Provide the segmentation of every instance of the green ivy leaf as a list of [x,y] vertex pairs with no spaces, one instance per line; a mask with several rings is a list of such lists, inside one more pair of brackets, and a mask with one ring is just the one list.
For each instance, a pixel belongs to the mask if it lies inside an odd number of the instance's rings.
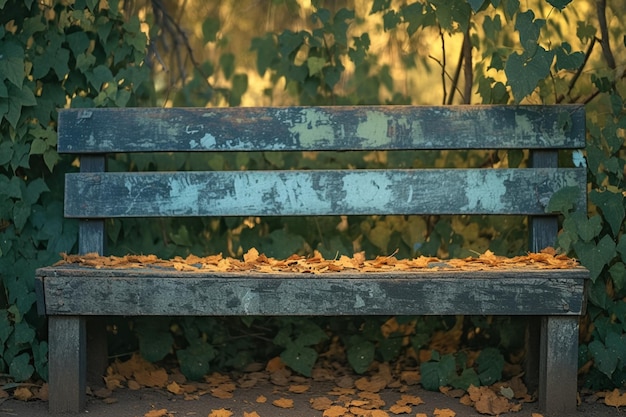
[[235,58],[234,54],[230,53],[226,53],[221,55],[219,59],[219,63],[223,73],[226,79],[230,79],[234,73],[235,65]]
[[586,21],[578,21],[577,24],[576,34],[578,38],[581,42],[586,43],[595,37],[597,29],[594,25],[591,24]]
[[30,363],[30,355],[25,352],[14,357],[9,366],[9,374],[18,382],[26,381],[31,377],[34,371],[33,367]]
[[213,346],[201,340],[191,342],[187,348],[177,350],[176,355],[180,365],[181,372],[188,378],[192,380],[199,380],[209,372],[210,368],[210,362],[216,357],[216,352]]
[[624,207],[624,197],[620,190],[617,192],[613,192],[608,190],[604,191],[592,190],[589,195],[590,199],[595,205],[599,207],[604,217],[610,226],[613,236],[618,236],[621,226],[626,214]]
[[421,383],[423,387],[428,390],[435,391],[439,390],[439,387],[446,386],[457,376],[456,371],[456,365],[454,357],[448,354],[443,356],[437,361],[433,361],[425,362],[420,365]]
[[220,22],[219,18],[210,17],[205,19],[202,25],[203,38],[205,43],[211,42],[215,42],[217,39],[217,34],[220,28]]
[[563,42],[559,48],[556,48],[556,63],[555,68],[557,71],[562,70],[576,70],[583,64],[585,55],[582,51],[571,52],[571,46],[568,42]]
[[317,359],[318,355],[316,351],[310,347],[299,345],[295,343],[291,343],[280,355],[281,359],[293,370],[305,376],[310,377],[312,369]]
[[349,363],[357,374],[361,374],[367,371],[367,370],[374,360],[375,352],[375,347],[373,343],[357,335],[350,338],[347,351],[347,358]]
[[497,348],[488,347],[482,350],[477,360],[478,370],[478,377],[483,385],[490,385],[500,380],[501,379],[505,361],[503,356]]
[[25,321],[21,321],[15,324],[14,335],[14,339],[15,343],[20,344],[30,344],[35,338],[35,330]]
[[525,51],[529,56],[533,56],[539,47],[538,42],[541,28],[545,25],[545,19],[535,19],[535,16],[531,9],[526,11],[527,12],[518,13],[516,20],[515,29],[519,32],[520,42]]
[[546,213],[568,213],[575,209],[575,202],[578,201],[580,193],[580,188],[573,186],[569,186],[562,188],[553,194],[546,208]]
[[618,360],[617,356],[603,345],[599,340],[594,340],[588,345],[589,351],[593,357],[595,366],[599,370],[609,378],[611,377],[616,368]]
[[468,2],[474,12],[478,12],[488,0],[468,0]]
[[10,320],[9,319],[8,311],[5,308],[0,311],[0,349],[2,348],[9,337],[13,333],[13,328]]
[[139,344],[139,349],[142,357],[151,362],[155,362],[160,360],[170,353],[174,341],[167,322],[157,321],[148,317],[147,319],[138,319],[136,322],[136,331]]
[[526,53],[522,54],[513,53],[508,57],[505,67],[505,71],[507,78],[507,82],[510,86],[516,102],[519,102],[534,91],[540,81],[546,78],[549,74],[554,53],[550,51],[546,51],[543,47],[537,46],[535,53],[531,56]]
[[616,245],[609,235],[606,235],[596,244],[592,242],[578,242],[574,243],[574,249],[583,266],[587,267],[590,272],[590,277],[592,281],[596,280],[606,265],[615,257],[616,251],[615,252]]
[[623,262],[617,262],[610,267],[608,271],[610,275],[613,282],[614,289],[618,296],[623,296],[624,292],[626,288],[626,268]]
[[10,41],[0,41],[0,80],[9,80],[14,85],[19,88],[21,88],[23,84],[25,74],[24,71],[24,49],[17,44]]
[[326,64],[326,59],[322,57],[309,57],[307,60],[307,66],[309,71],[309,75],[312,76],[317,74],[321,72],[323,68]]
[[573,0],[547,0],[549,4],[556,8],[561,9],[561,10],[567,6]]

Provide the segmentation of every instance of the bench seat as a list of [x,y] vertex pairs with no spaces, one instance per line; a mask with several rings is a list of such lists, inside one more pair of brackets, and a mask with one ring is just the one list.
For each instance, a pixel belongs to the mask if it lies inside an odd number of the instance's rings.
[[68,265],[41,269],[37,272],[44,282],[47,313],[54,315],[119,315],[126,316],[159,315],[173,316],[182,315],[272,315],[457,315],[580,315],[584,307],[581,296],[589,272],[584,268],[556,269],[517,268],[473,271],[451,270],[430,270],[410,272],[332,272],[314,275],[302,273],[296,275],[287,272],[265,273],[253,272],[184,272],[160,268],[107,269]]

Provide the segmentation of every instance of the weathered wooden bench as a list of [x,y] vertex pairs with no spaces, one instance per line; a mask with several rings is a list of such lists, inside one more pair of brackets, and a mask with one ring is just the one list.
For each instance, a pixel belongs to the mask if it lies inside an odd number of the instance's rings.
[[[585,118],[583,106],[562,106],[465,106],[431,107],[397,106],[186,109],[63,109],[59,116],[58,152],[80,155],[80,172],[66,175],[65,217],[80,219],[79,253],[104,252],[105,238],[104,219],[123,217],[210,216],[301,216],[451,214],[529,215],[530,251],[535,252],[554,244],[558,229],[557,216],[546,214],[546,206],[552,195],[564,187],[579,188],[578,209],[586,209],[586,168],[558,168],[558,151],[585,147]],[[51,412],[77,412],[84,407],[86,363],[86,318],[95,316],[198,315],[522,315],[540,322],[539,398],[548,413],[571,411],[576,408],[578,320],[584,309],[584,288],[588,272],[582,267],[559,270],[438,271],[430,270],[414,273],[335,273],[316,276],[249,273],[183,273],[149,269],[113,270],[66,265],[38,269],[39,308],[49,319],[49,405]],[[105,172],[107,154],[127,152],[434,150],[529,149],[531,167],[516,169],[477,168],[446,169],[324,170],[117,173]]]

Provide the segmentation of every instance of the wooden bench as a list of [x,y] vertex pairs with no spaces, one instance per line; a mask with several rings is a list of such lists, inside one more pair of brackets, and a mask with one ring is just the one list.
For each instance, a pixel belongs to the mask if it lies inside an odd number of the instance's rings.
[[[130,109],[63,109],[59,115],[58,152],[80,155],[80,172],[66,175],[65,217],[80,219],[79,253],[105,253],[105,219],[127,217],[208,216],[293,216],[477,214],[529,216],[530,251],[536,252],[555,243],[558,227],[556,215],[546,215],[546,206],[553,194],[564,187],[577,187],[580,191],[577,208],[586,210],[586,168],[558,168],[558,150],[585,148],[585,118],[583,106],[393,106],[185,109],[136,108]],[[540,323],[539,398],[546,412],[572,412],[576,408],[578,320],[584,309],[584,286],[589,273],[582,267],[559,270],[438,271],[434,270],[406,273],[335,273],[316,276],[287,274],[233,273],[185,273],[154,270],[113,270],[64,265],[37,270],[40,311],[49,317],[49,405],[51,412],[79,412],[85,405],[86,343],[85,318],[96,316],[195,315],[521,315]],[[428,150],[469,150],[474,149],[529,149],[532,168],[506,169],[487,168],[449,169],[322,170],[117,173],[105,172],[107,153],[134,152]]]

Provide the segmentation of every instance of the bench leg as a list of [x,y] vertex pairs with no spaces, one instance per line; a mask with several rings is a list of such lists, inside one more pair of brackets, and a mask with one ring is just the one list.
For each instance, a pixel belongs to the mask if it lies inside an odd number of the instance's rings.
[[84,409],[86,393],[86,333],[85,318],[73,316],[49,316],[48,321],[49,335],[48,339],[49,347],[49,410],[51,414],[68,413],[78,413]]
[[570,415],[576,412],[577,400],[578,343],[579,329],[578,316],[551,316],[542,318],[541,331],[539,382],[539,404],[548,416]]

